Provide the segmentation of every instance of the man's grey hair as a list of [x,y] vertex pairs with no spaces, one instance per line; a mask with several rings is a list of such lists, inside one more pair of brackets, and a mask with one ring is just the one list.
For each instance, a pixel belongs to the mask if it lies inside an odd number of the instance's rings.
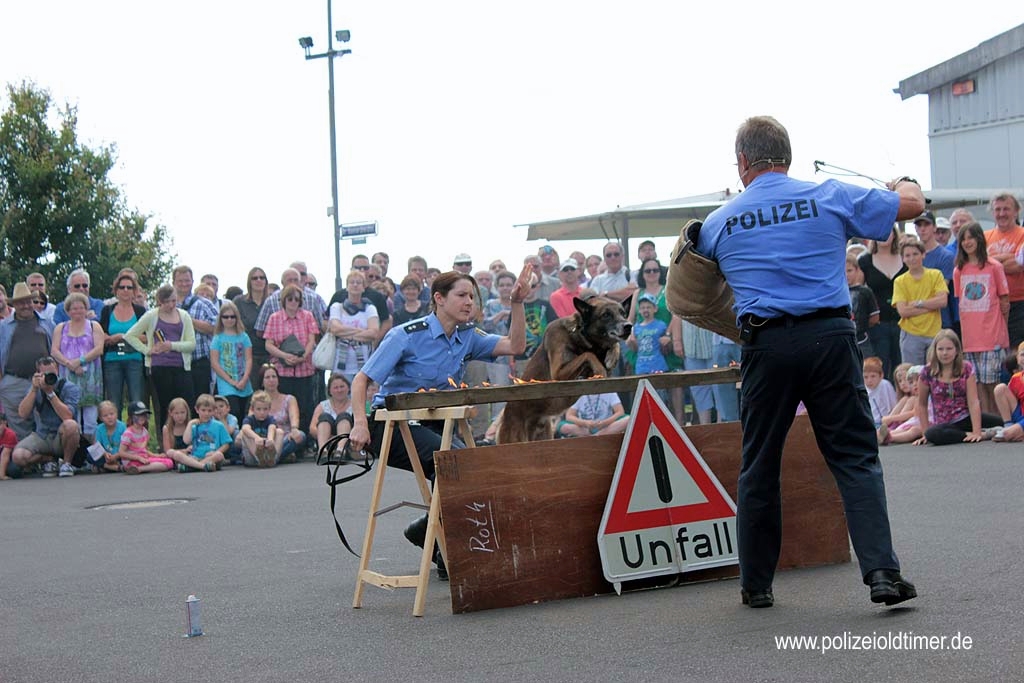
[[72,279],[76,276],[84,276],[86,283],[91,286],[91,280],[88,272],[81,268],[72,271],[68,276],[66,282],[66,286],[69,291],[72,285]]

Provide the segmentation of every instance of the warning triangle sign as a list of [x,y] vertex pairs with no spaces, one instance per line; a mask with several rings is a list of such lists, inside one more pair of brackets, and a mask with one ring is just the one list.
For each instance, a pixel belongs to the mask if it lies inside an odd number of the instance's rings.
[[640,381],[598,535],[606,579],[612,582],[736,563],[735,505],[647,380]]

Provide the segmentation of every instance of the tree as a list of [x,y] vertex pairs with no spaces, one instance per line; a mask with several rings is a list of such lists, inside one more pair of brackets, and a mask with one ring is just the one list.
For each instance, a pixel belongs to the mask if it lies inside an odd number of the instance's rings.
[[7,86],[8,106],[0,118],[0,282],[10,285],[35,271],[43,273],[51,284],[49,291],[56,300],[62,295],[67,275],[76,268],[85,267],[94,283],[93,295],[103,297],[121,267],[134,267],[144,288],[150,291],[164,282],[169,275],[174,258],[166,228],[160,225],[149,226],[151,216],[129,209],[121,191],[108,177],[117,159],[114,145],[91,148],[77,140],[77,109],[68,105],[56,111],[50,93],[30,83]]

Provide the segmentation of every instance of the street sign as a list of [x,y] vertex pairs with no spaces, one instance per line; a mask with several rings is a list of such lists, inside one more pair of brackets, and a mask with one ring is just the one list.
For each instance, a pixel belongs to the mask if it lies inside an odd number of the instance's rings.
[[340,238],[346,239],[370,236],[375,236],[378,234],[377,221],[371,222],[343,224],[339,226],[341,230]]
[[667,409],[648,380],[640,380],[598,533],[598,542],[605,578],[620,591],[622,581],[737,564],[736,505]]

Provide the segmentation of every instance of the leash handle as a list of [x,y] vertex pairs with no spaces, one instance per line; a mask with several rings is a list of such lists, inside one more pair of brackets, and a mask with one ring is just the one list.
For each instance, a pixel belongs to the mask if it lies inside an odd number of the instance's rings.
[[[326,483],[330,488],[330,506],[339,539],[345,548],[356,557],[361,557],[351,547],[344,533],[336,514],[337,486],[365,475],[372,469],[375,456],[372,452],[365,449],[360,453],[366,458],[363,462],[352,461],[348,441],[340,451],[337,447],[338,443],[348,438],[349,434],[342,434],[331,438],[320,449],[317,454],[317,465],[327,466]],[[339,468],[351,462],[359,467],[361,471],[355,474],[339,478],[338,474]],[[334,470],[330,469],[333,464]]]

